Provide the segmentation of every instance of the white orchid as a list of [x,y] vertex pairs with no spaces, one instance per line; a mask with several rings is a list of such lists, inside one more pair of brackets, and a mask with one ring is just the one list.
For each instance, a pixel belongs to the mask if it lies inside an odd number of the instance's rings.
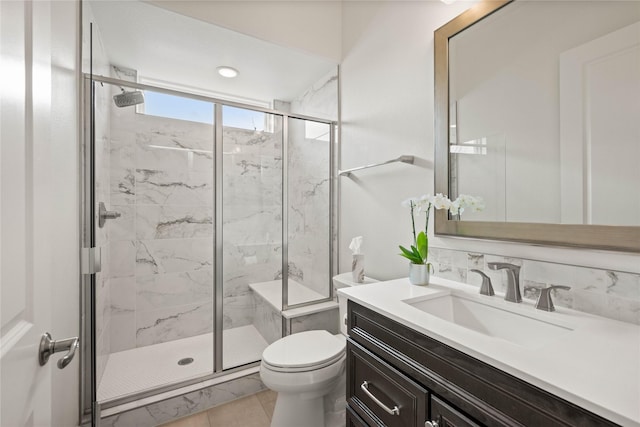
[[450,211],[452,215],[461,215],[465,209],[469,208],[473,212],[477,212],[483,210],[485,206],[484,200],[480,197],[475,197],[470,195],[462,194],[452,202],[451,206]]
[[450,199],[446,196],[441,193],[437,193],[434,198],[433,200],[433,204],[436,209],[448,209],[451,207],[452,203]]
[[[453,215],[461,215],[466,208],[476,212],[484,209],[484,202],[482,198],[468,195],[461,195],[452,202],[445,194],[438,193],[434,196],[428,194],[417,197],[412,197],[407,199],[402,202],[402,206],[410,208],[413,236],[413,244],[410,250],[400,246],[402,252],[400,255],[408,259],[415,264],[427,264],[428,250],[428,240],[427,236],[430,212],[432,206],[436,209],[447,209]],[[416,236],[414,212],[416,209],[418,213],[424,212],[426,217],[425,225],[425,229]]]

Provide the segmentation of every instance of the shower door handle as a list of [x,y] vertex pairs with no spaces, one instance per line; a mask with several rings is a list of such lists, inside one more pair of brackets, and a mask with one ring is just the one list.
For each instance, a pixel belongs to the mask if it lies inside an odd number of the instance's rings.
[[74,337],[61,340],[52,340],[50,334],[47,332],[42,335],[39,347],[39,362],[40,366],[44,366],[48,361],[50,356],[55,353],[60,352],[67,351],[66,355],[59,359],[57,365],[59,369],[64,369],[72,360],[79,345],[79,337]]

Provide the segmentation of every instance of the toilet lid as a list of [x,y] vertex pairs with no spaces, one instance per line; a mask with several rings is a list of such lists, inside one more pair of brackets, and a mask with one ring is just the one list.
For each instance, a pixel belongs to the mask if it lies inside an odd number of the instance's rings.
[[325,330],[315,330],[292,334],[276,341],[267,347],[264,351],[262,357],[263,361],[269,365],[281,368],[301,368],[319,365],[324,365],[337,359],[344,355],[346,345],[344,340],[339,339]]

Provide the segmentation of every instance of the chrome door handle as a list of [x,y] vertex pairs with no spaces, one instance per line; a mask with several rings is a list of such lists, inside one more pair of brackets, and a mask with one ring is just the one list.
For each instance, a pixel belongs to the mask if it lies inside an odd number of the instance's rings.
[[426,421],[424,425],[424,427],[438,427],[438,423],[435,421]]
[[100,201],[99,205],[98,220],[98,224],[100,228],[103,228],[105,224],[106,220],[119,218],[121,215],[121,213],[114,211],[108,211],[104,203]]
[[39,349],[39,360],[40,366],[44,366],[48,361],[50,356],[55,353],[60,352],[67,351],[66,355],[59,359],[57,365],[59,369],[64,369],[72,360],[79,345],[79,337],[74,337],[61,340],[52,340],[50,335],[47,331],[41,338]]
[[389,414],[392,415],[400,415],[400,408],[395,404],[393,409],[391,409],[383,403],[370,392],[368,389],[369,382],[364,381],[361,386],[361,390],[379,406]]

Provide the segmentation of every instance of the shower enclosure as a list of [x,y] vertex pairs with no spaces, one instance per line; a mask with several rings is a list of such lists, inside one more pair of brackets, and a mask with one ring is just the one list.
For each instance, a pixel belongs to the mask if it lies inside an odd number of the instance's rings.
[[[83,210],[83,372],[91,372],[83,382],[82,398],[85,412],[107,408],[240,371],[257,364],[264,348],[288,330],[280,313],[296,307],[332,301],[334,215],[334,122],[110,78],[86,76],[85,81],[85,122]],[[272,312],[264,309],[264,300],[270,301]]]

